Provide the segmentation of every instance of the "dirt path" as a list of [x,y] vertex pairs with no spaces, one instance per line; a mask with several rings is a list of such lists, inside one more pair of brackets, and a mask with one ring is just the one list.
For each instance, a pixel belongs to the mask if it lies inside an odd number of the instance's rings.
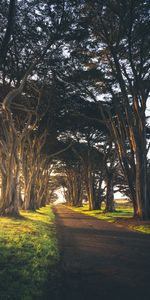
[[62,267],[62,283],[61,292],[59,298],[61,300],[108,300],[118,299],[137,300],[150,300],[150,236],[132,232],[118,227],[113,224],[90,217],[73,211],[61,205],[57,205],[54,209],[56,217],[56,222],[61,251]]

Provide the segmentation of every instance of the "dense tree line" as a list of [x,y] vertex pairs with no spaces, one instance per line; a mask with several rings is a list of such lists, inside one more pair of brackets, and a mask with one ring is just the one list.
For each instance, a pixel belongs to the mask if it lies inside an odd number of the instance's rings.
[[[35,209],[47,203],[52,190],[60,184],[64,189],[67,202],[73,205],[81,205],[84,197],[88,198],[90,210],[100,208],[101,202],[105,200],[107,212],[115,209],[113,204],[114,186],[130,198],[133,204],[135,216],[145,219],[150,219],[149,175],[148,152],[149,129],[147,124],[146,111],[149,94],[149,18],[150,4],[147,0],[109,1],[86,1],[82,0],[74,1],[19,1],[11,0],[2,2],[0,10],[1,19],[0,38],[0,165],[1,190],[0,213],[4,215],[11,214],[18,214],[21,207],[25,209]],[[51,173],[53,169],[57,170],[57,163],[61,165],[58,179],[52,184],[55,179]]]
[[[73,79],[77,81],[80,77],[78,84],[87,94],[87,99],[95,102],[109,131],[111,138],[115,145],[123,172],[126,178],[134,208],[135,216],[144,218],[145,219],[149,218],[150,212],[149,193],[148,178],[147,174],[148,170],[147,155],[148,147],[147,143],[146,106],[149,98],[149,35],[147,29],[149,25],[149,1],[95,1],[94,7],[92,1],[85,1],[82,7],[81,20],[84,24],[88,24],[87,28],[88,34],[80,41],[76,40],[76,47],[72,54],[78,62],[80,67],[76,72]],[[101,95],[101,100],[98,96]]]

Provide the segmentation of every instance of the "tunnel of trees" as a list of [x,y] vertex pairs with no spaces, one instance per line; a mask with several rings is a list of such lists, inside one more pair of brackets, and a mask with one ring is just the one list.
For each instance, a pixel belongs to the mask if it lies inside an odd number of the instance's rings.
[[54,193],[57,188],[63,187],[66,201],[69,205],[81,206],[85,198],[89,203],[89,209],[100,209],[102,202],[105,201],[105,211],[114,211],[114,191],[118,190],[129,198],[132,203],[135,217],[146,220],[150,219],[150,165],[149,161],[150,135],[149,121],[147,111],[149,99],[150,83],[150,53],[149,49],[150,41],[149,29],[150,25],[150,2],[146,0],[118,0],[101,0],[93,1],[78,0],[22,1],[12,0],[8,1],[2,0],[0,10],[1,25],[0,30],[0,215],[19,215],[19,209],[34,210],[45,205],[53,200]]

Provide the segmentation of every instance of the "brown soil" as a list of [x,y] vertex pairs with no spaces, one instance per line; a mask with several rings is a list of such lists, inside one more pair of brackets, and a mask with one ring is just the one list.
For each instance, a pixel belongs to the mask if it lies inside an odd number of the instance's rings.
[[104,300],[118,300],[122,299],[133,300],[150,300],[150,294],[149,282],[150,274],[150,236],[130,231],[126,228],[91,217],[84,214],[78,213],[71,210],[62,205],[58,205],[54,207],[56,218],[57,231],[60,244],[61,256],[61,264],[60,268],[61,278],[61,282],[58,287],[57,300]]

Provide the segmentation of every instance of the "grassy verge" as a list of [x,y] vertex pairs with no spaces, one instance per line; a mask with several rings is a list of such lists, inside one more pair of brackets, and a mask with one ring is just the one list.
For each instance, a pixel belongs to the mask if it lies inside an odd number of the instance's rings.
[[131,226],[133,225],[129,225],[129,228],[142,233],[150,234],[150,224],[146,224],[144,225],[139,225],[133,226],[135,225]]
[[108,221],[109,222],[114,222],[119,218],[131,218],[133,215],[133,209],[129,207],[128,208],[118,207],[115,212],[110,213],[106,213],[102,211],[104,210],[95,210],[89,211],[89,208],[87,204],[82,207],[77,207],[79,208],[73,207],[72,208],[73,210],[79,212],[86,214],[90,216],[93,216],[99,219]]
[[55,238],[54,217],[53,212],[49,206],[48,206],[35,212],[21,212],[21,218],[17,219],[5,217],[0,217],[0,293],[0,299],[23,300],[40,299],[44,299],[45,282],[51,277],[51,278],[55,277],[56,268],[55,267],[59,259],[56,237]]
[[95,217],[101,220],[104,220],[108,222],[113,222],[124,225],[125,226],[132,230],[148,234],[150,234],[150,223],[149,221],[147,225],[147,222],[141,221],[142,222],[133,219],[133,211],[132,207],[127,207],[122,205],[116,206],[116,211],[111,213],[106,213],[102,211],[104,210],[97,210],[89,211],[89,208],[87,204],[82,207],[75,208],[77,207],[71,207],[74,211],[83,213],[84,214]]

